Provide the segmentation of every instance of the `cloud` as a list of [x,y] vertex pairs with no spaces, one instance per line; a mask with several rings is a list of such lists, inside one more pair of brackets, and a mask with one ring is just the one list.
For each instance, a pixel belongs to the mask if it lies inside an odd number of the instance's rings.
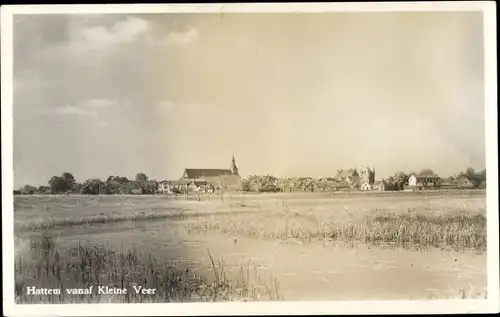
[[194,41],[198,38],[198,32],[196,29],[192,28],[185,32],[172,32],[168,34],[164,42],[165,44],[170,45],[186,45]]
[[79,24],[69,31],[70,33],[70,46],[77,50],[88,49],[104,49],[114,45],[134,43],[142,38],[146,38],[147,34],[150,29],[150,22],[140,18],[134,17],[127,17],[126,19],[118,21],[110,26],[105,26],[101,25],[97,26],[91,26]]
[[162,101],[158,103],[158,108],[165,110],[170,109],[176,105],[173,102],[169,101]]
[[72,115],[89,116],[93,116],[97,115],[97,112],[88,110],[89,109],[83,109],[80,107],[75,107],[67,105],[64,107],[60,108],[56,108],[55,111],[56,114],[65,115]]
[[42,113],[55,113],[61,115],[73,115],[90,116],[94,116],[98,115],[98,111],[102,109],[118,106],[118,100],[113,99],[99,98],[91,99],[86,101],[78,103],[78,106],[73,106],[67,105],[64,107],[59,107],[51,110],[46,108]]
[[86,107],[95,108],[106,108],[113,107],[118,105],[118,101],[114,99],[107,99],[103,98],[99,99],[91,99],[85,102],[84,104]]

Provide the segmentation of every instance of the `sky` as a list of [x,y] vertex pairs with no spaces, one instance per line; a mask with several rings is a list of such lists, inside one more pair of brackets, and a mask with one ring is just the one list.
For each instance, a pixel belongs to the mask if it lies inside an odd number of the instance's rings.
[[400,171],[411,172],[429,168],[443,176],[453,175],[470,167],[485,168],[484,50],[481,12],[338,12],[334,13],[244,13],[65,15],[18,15],[14,17],[14,186],[45,185],[52,176],[70,172],[81,182],[89,178],[106,179],[110,174],[133,178],[139,171],[156,180],[180,179],[184,168],[229,168],[233,152],[241,175],[268,174],[279,176],[333,176],[338,169],[374,167],[377,180]]

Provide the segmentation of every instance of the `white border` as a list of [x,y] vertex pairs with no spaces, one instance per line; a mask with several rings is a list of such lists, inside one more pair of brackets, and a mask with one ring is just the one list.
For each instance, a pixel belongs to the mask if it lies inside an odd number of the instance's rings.
[[[264,4],[175,4],[89,5],[1,6],[1,70],[2,176],[2,199],[3,285],[4,316],[30,316],[53,315],[84,316],[105,315],[110,316],[131,315],[199,315],[316,314],[383,314],[420,313],[454,313],[499,312],[499,253],[498,178],[497,118],[496,33],[496,20],[495,2],[418,2],[380,3],[298,3]],[[13,152],[12,124],[13,86],[13,14],[97,14],[182,13],[259,12],[343,12],[346,11],[482,11],[484,19],[485,73],[486,162],[488,183],[487,192],[487,227],[488,300],[386,301],[371,301],[353,302],[349,301],[329,302],[271,302],[249,303],[139,304],[81,304],[59,305],[15,305],[14,300],[13,258],[14,253],[13,232]]]

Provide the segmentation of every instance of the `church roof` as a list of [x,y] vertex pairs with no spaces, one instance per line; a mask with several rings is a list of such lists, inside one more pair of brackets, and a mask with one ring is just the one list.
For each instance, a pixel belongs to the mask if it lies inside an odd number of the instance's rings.
[[229,169],[185,169],[185,173],[184,175],[188,178],[197,178],[210,177],[214,177],[222,175],[232,175],[232,171]]

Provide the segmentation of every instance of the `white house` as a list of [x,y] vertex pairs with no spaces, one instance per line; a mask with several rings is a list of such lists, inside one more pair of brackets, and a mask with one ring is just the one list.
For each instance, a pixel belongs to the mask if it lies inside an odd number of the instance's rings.
[[411,174],[408,180],[408,185],[414,187],[420,186],[427,187],[436,187],[440,184],[441,180],[441,178],[437,175],[423,175]]
[[162,194],[172,194],[173,184],[169,181],[163,181],[158,184],[158,192]]
[[368,191],[372,190],[372,186],[368,183],[370,182],[365,181],[361,183],[360,190],[364,191]]

